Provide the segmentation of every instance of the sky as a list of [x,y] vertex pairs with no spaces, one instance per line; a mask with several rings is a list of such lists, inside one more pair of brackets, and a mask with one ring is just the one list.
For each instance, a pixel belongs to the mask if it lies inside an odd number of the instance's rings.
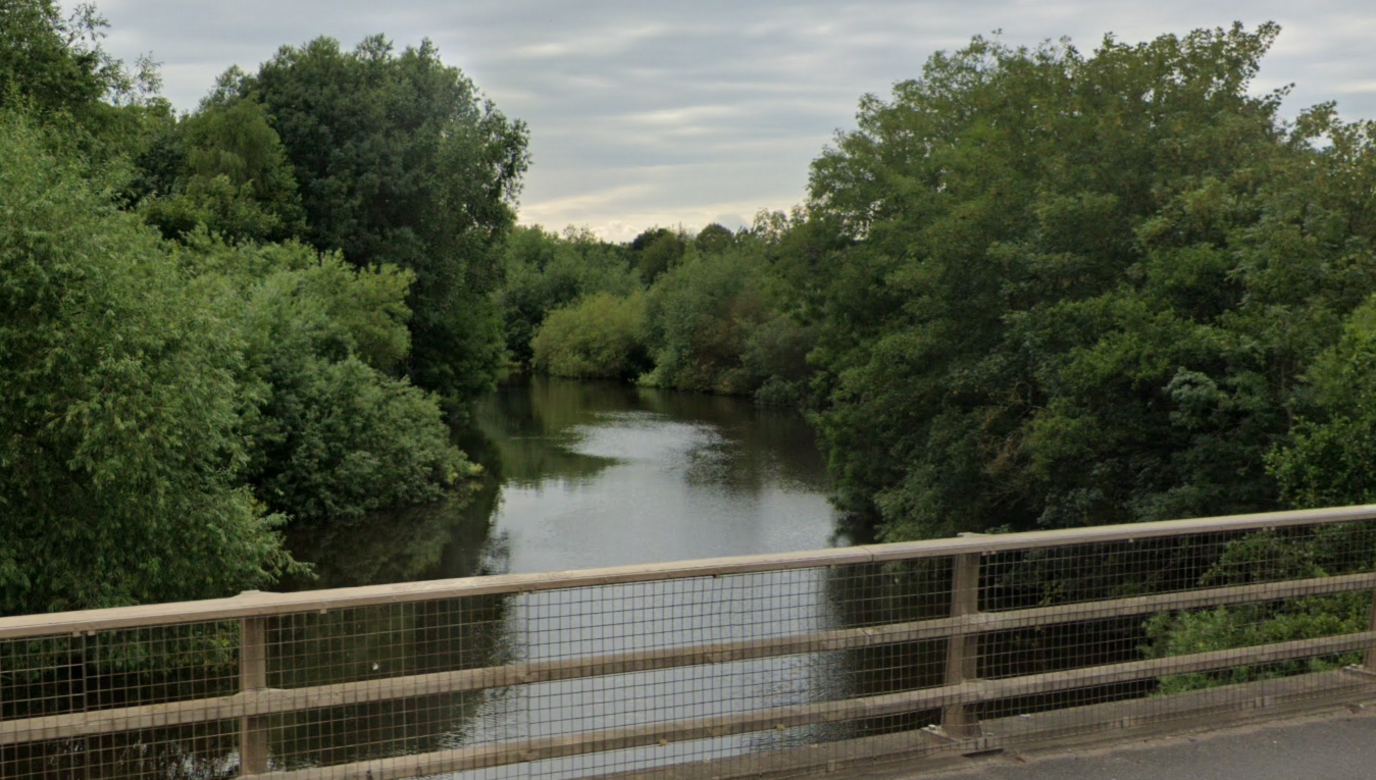
[[787,209],[805,200],[809,164],[839,131],[851,130],[859,98],[866,92],[886,96],[894,83],[920,75],[922,65],[935,51],[959,49],[975,35],[996,36],[1009,45],[1030,45],[1067,36],[1083,51],[1092,50],[1107,32],[1128,43],[1198,28],[1277,21],[1284,28],[1253,89],[1259,92],[1294,83],[1285,112],[1333,99],[1347,118],[1376,118],[1376,4],[1365,0],[1255,1],[1187,0],[931,0],[925,1],[703,0],[669,3],[658,0],[235,0],[103,0],[97,7],[111,25],[105,47],[128,61],[145,52],[163,65],[164,93],[178,110],[193,110],[219,73],[235,63],[251,71],[280,47],[327,35],[351,47],[369,34],[385,33],[399,48],[431,38],[446,63],[460,67],[506,115],[528,123],[533,161],[519,202],[520,221],[559,230],[569,225],[589,228],[608,240],[625,241],[650,226],[682,227],[692,232],[714,221],[733,228],[748,225],[757,211]]

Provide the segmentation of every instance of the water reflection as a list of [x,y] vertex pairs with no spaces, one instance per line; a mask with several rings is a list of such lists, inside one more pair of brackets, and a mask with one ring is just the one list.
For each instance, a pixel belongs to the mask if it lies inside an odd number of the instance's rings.
[[815,548],[831,543],[836,518],[826,499],[826,469],[807,423],[795,414],[759,409],[740,399],[661,391],[611,383],[585,383],[539,378],[503,389],[478,406],[476,421],[498,450],[506,482],[492,527],[510,536],[512,571],[540,571]]
[[[759,409],[739,399],[651,390],[623,385],[537,379],[502,389],[480,405],[474,418],[501,460],[504,482],[491,527],[506,540],[511,571],[540,571],[819,548],[832,542],[837,519],[827,500],[826,468],[808,424],[796,415]],[[520,660],[535,661],[720,641],[764,638],[839,626],[823,571],[799,571],[712,580],[539,593],[512,599],[510,639]],[[485,710],[468,744],[531,739],[810,702],[843,696],[849,688],[840,653],[783,657],[714,665],[709,675],[694,667],[524,686]],[[584,756],[481,772],[481,777],[563,776],[731,755],[836,737],[836,727],[813,727]]]
[[[806,423],[796,415],[755,408],[743,400],[650,390],[619,384],[539,380],[503,388],[477,405],[474,430],[456,434],[465,450],[486,468],[485,488],[468,506],[448,503],[372,518],[369,524],[292,539],[298,557],[316,562],[317,578],[294,587],[330,587],[488,573],[554,570],[817,548],[832,542],[836,516],[827,501],[825,466]],[[402,713],[411,730],[378,741],[387,712],[330,711],[284,727],[284,746],[309,747],[309,761],[393,754],[406,745],[475,746],[834,698],[848,689],[839,654],[777,658],[718,665],[710,676],[689,668],[533,685],[443,701],[422,702]],[[760,638],[839,626],[823,571],[764,574],[704,583],[665,583],[512,596],[469,609],[485,630],[464,632],[462,665],[511,663],[716,641]],[[797,744],[825,736],[815,727],[482,771],[481,777],[576,774],[594,767],[624,767]],[[292,629],[333,652],[328,666],[367,680],[378,651],[315,618]],[[402,634],[422,637],[424,626],[402,621]],[[366,734],[337,726],[369,723]],[[419,654],[449,664],[440,651]],[[414,663],[407,654],[386,663]]]

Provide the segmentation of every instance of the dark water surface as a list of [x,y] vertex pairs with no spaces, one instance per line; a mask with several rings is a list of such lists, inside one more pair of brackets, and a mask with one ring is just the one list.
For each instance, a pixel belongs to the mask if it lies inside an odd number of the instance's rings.
[[624,385],[535,380],[531,385],[505,389],[486,400],[478,410],[478,424],[494,444],[502,463],[502,499],[493,518],[493,533],[509,548],[511,572],[543,571],[828,547],[834,528],[833,511],[826,500],[826,472],[810,427],[796,414],[758,409],[741,399],[639,389]]
[[[797,414],[759,409],[742,399],[650,390],[619,384],[536,379],[504,388],[479,402],[472,429],[455,434],[458,441],[485,470],[484,490],[466,506],[445,503],[375,518],[347,529],[290,539],[297,558],[315,563],[317,576],[287,587],[334,587],[500,573],[536,572],[822,548],[840,543],[824,465],[811,428]],[[743,639],[761,639],[842,625],[826,570],[803,571],[543,592],[452,605],[428,616],[403,611],[385,619],[426,649],[390,661],[345,635],[349,617],[337,629],[311,625],[303,635],[328,636],[340,655],[329,664],[351,680],[403,664],[415,672],[430,671],[421,657],[435,657],[436,670],[542,661]],[[278,740],[284,753],[305,748],[305,765],[451,747],[480,746],[801,703],[845,695],[839,657],[795,656],[522,686],[422,701],[404,712],[329,711],[315,721],[291,724],[299,737]],[[797,729],[769,734],[706,740],[484,770],[478,777],[560,777],[732,754],[820,737]],[[299,674],[283,670],[282,685],[300,685]],[[436,629],[452,642],[435,644]],[[355,635],[372,630],[353,621]],[[395,734],[399,719],[412,724]],[[304,765],[287,759],[281,768]]]
[[760,409],[743,399],[647,389],[616,383],[590,383],[538,378],[504,387],[477,404],[475,429],[456,433],[459,442],[487,471],[483,492],[468,507],[444,503],[387,515],[338,531],[295,536],[290,542],[297,557],[316,565],[316,579],[287,583],[290,588],[321,588],[469,576],[473,574],[535,572],[821,548],[837,544],[835,512],[827,500],[827,475],[810,426],[797,413]]

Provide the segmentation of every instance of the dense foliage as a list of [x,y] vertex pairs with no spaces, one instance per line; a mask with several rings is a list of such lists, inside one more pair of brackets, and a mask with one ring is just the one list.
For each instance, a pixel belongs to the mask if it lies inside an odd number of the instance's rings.
[[[808,207],[792,215],[764,214],[750,231],[646,231],[622,248],[647,290],[643,342],[654,364],[637,381],[672,388],[736,394],[813,409],[842,508],[890,540],[1170,519],[1376,501],[1376,148],[1373,122],[1344,122],[1328,103],[1282,119],[1283,91],[1255,93],[1251,82],[1280,30],[1268,23],[1125,44],[1109,37],[1089,55],[1064,42],[1028,49],[977,38],[960,51],[932,56],[919,78],[896,84],[891,98],[863,97],[855,131],[841,133],[812,165]],[[1122,640],[1158,657],[1356,631],[1367,623],[1371,597],[1351,594],[1156,616],[1144,626],[1123,625]],[[1228,545],[1208,567],[1188,571],[1203,587],[1369,571],[1371,542],[1359,528],[1250,535]],[[534,368],[577,376],[593,375],[587,364],[612,365],[610,297],[604,292],[552,313],[536,331]],[[1033,563],[1024,574],[1030,606],[1081,588],[1092,599],[1104,583],[1143,575]],[[1168,678],[1161,689],[1173,691],[1325,668],[1331,659]],[[541,357],[557,354],[583,357],[573,370]],[[1163,547],[1157,564],[1171,566],[1173,552]]]
[[625,252],[619,247],[601,241],[586,231],[569,230],[561,237],[537,227],[517,227],[507,239],[502,253],[504,280],[498,297],[502,312],[509,361],[519,370],[529,367],[533,356],[531,342],[549,312],[577,303],[581,297],[602,293],[625,297],[639,290],[641,286]]
[[[194,112],[177,117],[156,94],[156,74],[143,63],[136,74],[100,50],[102,21],[88,8],[65,20],[52,0],[0,0],[0,412],[0,612],[211,595],[268,581],[293,564],[273,529],[284,522],[339,529],[369,513],[462,496],[476,467],[451,443],[441,402],[451,416],[508,370],[627,380],[661,387],[747,396],[811,413],[828,453],[840,507],[891,539],[1148,520],[1376,500],[1376,172],[1372,123],[1342,121],[1331,104],[1281,118],[1282,92],[1255,94],[1250,85],[1279,28],[1234,26],[1128,45],[1109,37],[1089,55],[1064,42],[1020,49],[983,39],[930,59],[919,77],[860,101],[857,130],[841,133],[812,165],[808,205],[789,214],[763,212],[749,229],[651,227],[623,245],[574,229],[513,228],[515,199],[527,161],[525,125],[507,118],[428,43],[398,51],[380,36],[347,51],[328,37],[284,48],[252,74],[231,67]],[[1237,623],[1158,626],[1157,649],[1235,628]]]
[[512,204],[527,163],[525,125],[508,120],[458,69],[444,64],[430,42],[396,53],[388,40],[376,35],[347,53],[332,39],[320,38],[300,48],[286,47],[251,76],[226,75],[221,88],[242,100],[259,100],[272,118],[299,186],[306,217],[306,240],[320,250],[337,250],[358,267],[392,263],[416,274],[410,294],[413,352],[409,372],[419,385],[461,402],[490,387],[504,364],[500,320],[491,296],[500,281],[499,242],[514,221]]
[[798,319],[784,279],[778,273],[780,253],[786,250],[783,236],[793,223],[784,215],[763,213],[753,228],[735,233],[714,223],[694,235],[662,228],[648,229],[623,246],[600,241],[586,232],[569,229],[562,237],[537,228],[517,228],[505,247],[506,275],[500,298],[504,307],[508,350],[515,368],[562,376],[588,378],[623,378],[656,387],[749,396],[764,404],[803,408],[811,402],[808,388],[813,372],[806,355],[816,344],[817,328]]
[[231,69],[194,113],[177,117],[155,93],[155,72],[132,73],[100,49],[103,22],[86,6],[66,20],[50,0],[0,1],[0,421],[0,614],[225,595],[302,569],[282,546],[281,526],[344,526],[371,512],[467,498],[476,469],[453,443],[438,393],[457,405],[490,385],[505,361],[495,290],[501,272],[496,249],[513,221],[512,205],[525,162],[523,126],[507,120],[427,43],[396,56],[383,38],[371,38],[349,54],[327,39],[284,50],[252,77]]
[[0,333],[0,614],[212,596],[269,582],[289,560],[272,528],[284,518],[267,515],[240,478],[248,456],[239,430],[244,346],[208,292],[181,275],[173,251],[135,217],[117,211],[90,187],[78,168],[45,152],[38,131],[12,116],[0,123]]
[[[758,400],[814,410],[842,508],[896,540],[977,531],[1131,522],[1372,500],[1373,350],[1376,208],[1367,195],[1376,185],[1370,124],[1343,122],[1326,103],[1286,121],[1279,115],[1284,92],[1254,93],[1250,84],[1279,30],[1269,23],[1252,30],[1237,26],[1127,45],[1110,37],[1089,55],[1064,42],[1020,49],[976,37],[964,50],[932,56],[919,78],[897,84],[890,99],[862,98],[856,131],[841,133],[812,165],[809,205],[793,215],[767,214],[737,235],[713,225],[696,235],[655,227],[618,248],[646,292],[645,328],[628,350],[647,349],[652,363],[637,381],[670,388],[752,395]],[[542,297],[523,294],[520,315],[507,319],[509,345],[523,345],[555,309],[560,343],[611,341],[584,295],[626,291],[570,281]],[[507,252],[534,258],[529,239]],[[535,370],[560,371],[537,359]]]
[[279,136],[271,126],[264,108],[253,100],[207,102],[201,111],[178,121],[160,121],[150,134],[151,138],[135,159],[140,174],[130,186],[127,197],[138,205],[146,220],[160,229],[166,238],[180,238],[202,228],[230,242],[274,242],[296,237],[306,229],[296,185]]
[[301,245],[229,248],[206,241],[192,262],[197,272],[221,284],[225,317],[241,327],[245,344],[243,382],[250,405],[242,426],[250,445],[245,477],[262,503],[302,524],[339,523],[357,519],[372,511],[437,500],[474,470],[461,452],[450,445],[448,429],[434,399],[402,378],[393,378],[384,372],[404,359],[409,345],[404,300],[411,275],[390,265],[359,273],[332,255],[321,256]]
[[[1109,39],[1090,57],[1065,44],[1018,50],[978,38],[962,52],[933,56],[919,79],[898,84],[891,101],[865,97],[858,130],[843,134],[812,166],[810,230],[842,237],[844,249],[792,256],[794,287],[823,327],[814,357],[827,402],[819,419],[845,508],[876,521],[891,539],[936,536],[960,531],[1129,522],[1272,509],[1284,498],[1272,471],[1284,477],[1286,495],[1344,502],[1361,496],[1315,484],[1303,463],[1333,443],[1334,427],[1354,425],[1355,393],[1336,392],[1338,372],[1368,373],[1360,358],[1361,305],[1376,289],[1372,149],[1366,124],[1341,124],[1329,106],[1318,106],[1288,126],[1277,117],[1282,93],[1250,94],[1249,84],[1278,30],[1267,24],[1252,32],[1238,27],[1128,45]],[[1352,316],[1346,347],[1326,354]],[[1296,413],[1309,415],[1292,445]]]
[[554,376],[587,379],[634,379],[646,366],[644,339],[646,308],[643,294],[636,293],[622,299],[604,292],[585,297],[577,303],[549,312],[532,343],[532,364],[536,369]]
[[[1143,627],[1147,642],[1142,647],[1148,657],[1165,657],[1366,631],[1371,610],[1371,594],[1356,592],[1298,598],[1271,603],[1219,606],[1209,610],[1166,612],[1151,617]],[[1349,525],[1260,531],[1229,543],[1199,581],[1200,586],[1213,587],[1281,580],[1337,576],[1370,571],[1376,560],[1376,540],[1370,525]],[[1242,667],[1212,672],[1168,676],[1161,680],[1161,692],[1168,693],[1336,668],[1359,662],[1358,652],[1341,655]]]

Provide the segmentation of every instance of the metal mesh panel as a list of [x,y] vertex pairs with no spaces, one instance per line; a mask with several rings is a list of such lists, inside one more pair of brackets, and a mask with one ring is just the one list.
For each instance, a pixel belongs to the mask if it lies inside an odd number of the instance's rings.
[[719,777],[928,752],[978,750],[1028,740],[1188,718],[1373,689],[1376,679],[1358,668],[1375,641],[1371,592],[1376,588],[1376,525],[1355,509],[1349,518],[1320,515],[1301,521],[1143,526],[1140,539],[1094,529],[1056,534],[1016,535],[563,575],[520,575],[410,586],[289,595],[267,594],[138,610],[0,619],[0,776],[7,778],[221,777],[258,776],[281,778],[697,776]]

